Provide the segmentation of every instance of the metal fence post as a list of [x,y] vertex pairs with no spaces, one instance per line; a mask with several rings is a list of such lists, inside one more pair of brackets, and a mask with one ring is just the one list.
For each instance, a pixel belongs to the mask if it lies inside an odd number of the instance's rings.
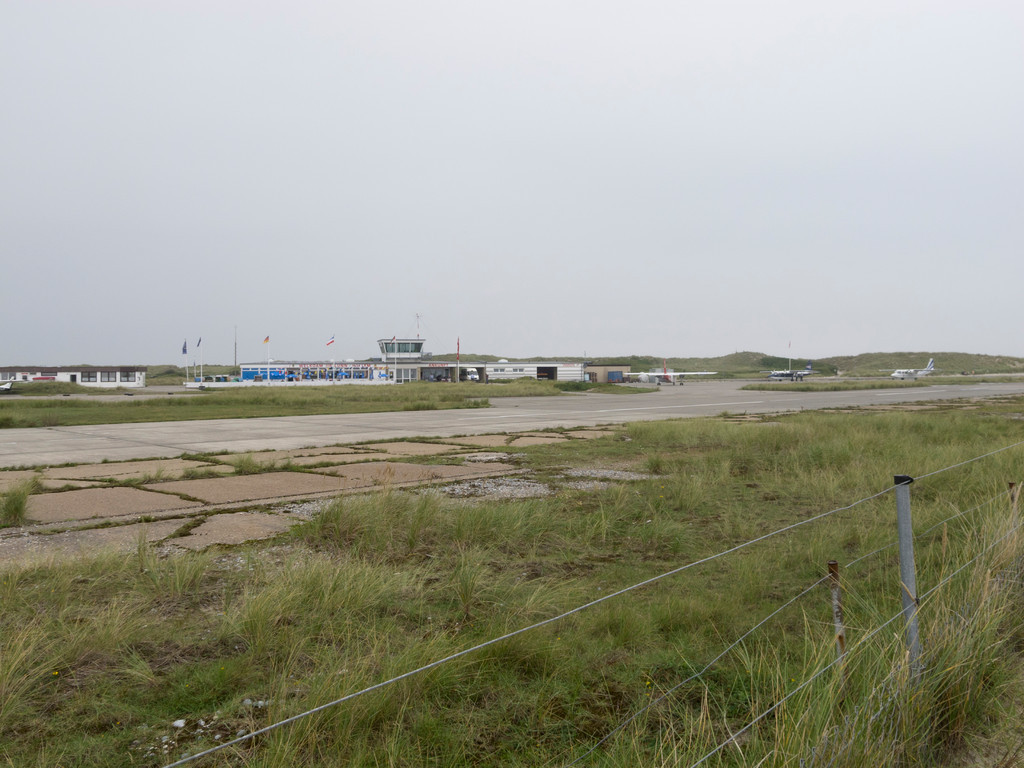
[[898,475],[894,477],[897,513],[902,606],[906,625],[906,639],[911,675],[915,680],[920,674],[920,660],[921,652],[917,619],[918,601],[916,581],[916,567],[914,557],[909,485],[913,482],[913,478],[906,475]]
[[840,700],[844,698],[846,685],[845,653],[846,643],[845,628],[842,605],[841,587],[839,577],[839,566],[837,561],[831,559],[828,563],[828,571],[832,602],[832,609],[837,651],[837,665],[840,677]]

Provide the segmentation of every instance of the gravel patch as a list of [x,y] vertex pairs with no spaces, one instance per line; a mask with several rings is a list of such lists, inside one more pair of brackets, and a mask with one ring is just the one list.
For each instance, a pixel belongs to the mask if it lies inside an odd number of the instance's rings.
[[651,479],[654,475],[624,470],[602,469],[571,469],[565,471],[563,474],[569,477],[601,479],[602,480],[638,480]]
[[462,457],[465,462],[480,463],[503,462],[512,462],[520,457],[516,454],[512,454],[504,452],[484,452],[478,453],[468,454]]
[[502,478],[498,477],[472,480],[452,484],[436,489],[437,492],[454,497],[465,497],[499,499],[515,499],[544,497],[554,495],[552,490],[547,484],[520,478]]

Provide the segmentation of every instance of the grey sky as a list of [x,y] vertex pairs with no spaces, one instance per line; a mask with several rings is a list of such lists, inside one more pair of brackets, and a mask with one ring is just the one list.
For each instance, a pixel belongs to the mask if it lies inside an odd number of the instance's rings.
[[498,354],[713,356],[746,349],[808,357],[876,351],[961,351],[1024,356],[1021,314],[1024,224],[1024,5],[1018,2],[639,2],[240,2],[193,1],[53,2],[0,0],[0,312],[0,363],[180,363],[182,340],[201,344],[206,363],[231,363],[236,327],[239,361],[261,360],[268,333],[274,359],[360,358],[376,353],[376,338],[421,332],[430,351]]

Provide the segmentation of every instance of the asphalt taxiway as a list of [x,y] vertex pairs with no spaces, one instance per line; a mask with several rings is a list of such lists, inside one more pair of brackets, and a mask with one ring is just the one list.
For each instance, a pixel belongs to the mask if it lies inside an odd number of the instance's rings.
[[717,415],[724,412],[752,414],[905,403],[1024,394],[1024,382],[939,385],[917,388],[822,392],[760,391],[743,390],[744,381],[705,381],[676,386],[653,387],[641,394],[582,394],[521,398],[491,398],[491,408],[361,414],[299,416],[0,430],[0,467],[22,467],[176,457],[186,454],[283,450],[412,437],[436,437],[593,426],[628,422]]

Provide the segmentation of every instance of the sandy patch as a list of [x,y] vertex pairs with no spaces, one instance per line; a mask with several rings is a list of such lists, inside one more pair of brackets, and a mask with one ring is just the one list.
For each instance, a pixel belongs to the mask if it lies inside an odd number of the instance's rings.
[[610,430],[575,430],[564,433],[572,438],[587,439],[594,439],[613,435],[617,433],[611,430]]
[[239,512],[239,513],[215,515],[209,517],[186,536],[170,540],[168,544],[192,550],[200,550],[216,544],[232,545],[254,540],[269,538],[287,530],[294,525],[303,521],[301,517],[290,518],[281,515],[255,512]]
[[135,488],[120,487],[116,488],[94,488],[33,495],[29,497],[27,508],[27,519],[38,522],[53,522],[160,512],[197,507],[200,503],[193,501],[186,501],[172,495],[152,492]]

